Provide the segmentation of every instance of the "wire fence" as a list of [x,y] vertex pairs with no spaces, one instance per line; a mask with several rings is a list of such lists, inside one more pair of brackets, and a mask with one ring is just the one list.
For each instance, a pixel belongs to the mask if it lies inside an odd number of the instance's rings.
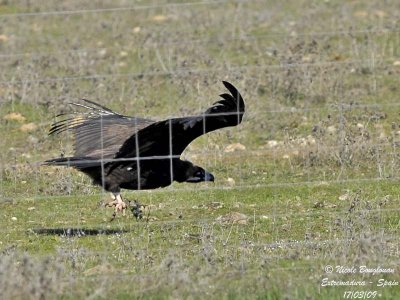
[[[181,68],[173,70],[163,71],[140,72],[136,73],[123,73],[101,74],[78,76],[55,77],[39,79],[12,80],[10,81],[0,81],[0,85],[14,85],[38,83],[59,82],[67,81],[86,80],[113,78],[123,78],[121,77],[136,78],[162,76],[170,75],[175,76],[185,76],[193,74],[199,74],[221,72],[223,71],[228,72],[235,72],[251,70],[272,70],[315,67],[315,68],[327,66],[346,65],[358,64],[362,66],[370,66],[374,63],[374,59],[369,59],[365,60],[334,61],[332,61],[309,63],[293,63],[270,65],[251,65],[237,66],[233,65],[215,69],[211,68]],[[378,68],[386,68],[394,65],[391,64],[386,64],[375,67]],[[386,62],[392,60],[390,57]]]
[[[349,104],[343,103],[331,104],[325,107],[311,108],[293,108],[274,110],[265,110],[262,112],[268,114],[279,113],[288,113],[321,112],[327,109],[334,111],[342,112],[348,110],[360,110],[368,108],[389,108],[398,106],[398,102],[391,102],[387,103],[377,103],[359,104],[361,103]],[[319,66],[366,63],[366,65],[371,65],[370,60],[357,60],[357,61],[310,63],[290,64],[275,66],[256,66],[232,67],[229,69],[237,70],[260,69],[266,69]],[[73,78],[69,77],[63,77],[40,79],[32,81],[8,82],[2,82],[3,84],[18,83],[31,83],[35,82],[39,83],[56,81],[83,80],[90,78],[98,78],[104,76],[110,77],[127,76],[134,76],[134,74],[108,74],[106,75],[95,75],[95,77],[78,76]],[[78,162],[93,162],[100,161],[105,164],[112,162],[129,162],[137,160],[159,160],[179,158],[179,155],[172,156],[168,155],[160,156],[121,158],[115,159],[115,158],[96,160],[81,160]],[[250,154],[251,156],[258,155],[274,154],[277,150],[272,147],[270,149],[246,150],[246,155]],[[396,142],[390,143],[378,143],[368,144],[368,147],[392,147],[396,148]],[[340,150],[344,146],[335,146],[317,145],[318,149],[326,151],[333,150]],[[218,152],[208,152],[200,151],[201,156],[215,156]],[[371,178],[367,179],[363,178],[359,182],[374,180],[382,180],[382,178]],[[20,125],[10,124],[6,127],[10,129],[20,127]],[[40,128],[50,125],[51,121],[39,124]],[[281,183],[274,183],[272,185],[264,184],[260,184],[264,187],[271,186],[279,186]],[[296,185],[301,184],[311,184],[314,182],[309,181],[300,183],[287,183]],[[237,155],[239,156],[244,154],[240,153],[221,154],[227,156]],[[340,180],[327,180],[328,183],[343,182]],[[195,69],[184,70],[189,73],[196,73]],[[257,184],[244,186],[245,187],[260,186],[258,182]],[[209,72],[213,70],[209,68],[200,71]],[[359,179],[352,179],[344,182],[353,182]],[[391,65],[382,65],[378,67],[386,68]],[[41,162],[37,162],[32,165],[40,166]],[[203,118],[213,115],[202,114]],[[171,118],[178,118],[178,115],[172,115]],[[219,189],[225,187],[213,187]],[[145,74],[150,76],[150,73]],[[157,73],[160,74],[167,74],[165,73]],[[222,116],[226,114],[219,114]],[[197,152],[192,153],[196,155]],[[232,187],[228,187],[230,190]]]
[[[358,61],[342,62],[331,62],[302,64],[291,64],[275,66],[255,66],[233,67],[234,71],[241,70],[250,68],[263,69],[287,68],[298,67],[320,66],[362,63],[371,64],[371,60],[356,60]],[[348,110],[369,108],[384,107],[389,108],[398,106],[397,101],[392,103],[386,103],[382,104],[378,103],[374,104],[340,104],[327,106],[331,109],[342,111]],[[132,161],[139,160],[170,159],[179,158],[179,155],[171,156],[167,156],[153,157],[155,156],[145,157],[119,158],[104,159],[100,160],[103,163],[123,161],[131,162]],[[79,80],[88,79],[89,77],[82,76],[76,77],[63,77],[40,79],[33,81],[21,81],[17,83],[48,82],[56,81]],[[325,109],[325,108],[303,109],[292,108],[285,110],[267,110],[263,113],[283,113],[306,112],[320,112]],[[246,154],[256,155],[264,155],[267,153],[275,153],[277,149],[264,149],[254,151],[250,150],[246,150]],[[382,178],[371,178],[367,179],[363,178],[362,179],[352,179],[347,181],[335,180],[329,180],[328,183],[347,182],[353,182],[360,180],[360,182],[374,180],[382,180]],[[135,76],[132,74],[108,74],[106,75],[94,75],[97,77],[90,77],[91,78],[97,78],[105,76],[115,77],[122,76]],[[389,146],[397,147],[395,143],[380,143],[378,144],[367,145],[372,147]],[[333,150],[342,148],[344,146],[325,147],[327,146],[318,146],[320,150]],[[262,187],[281,186],[281,183],[274,183],[271,185],[257,183],[253,186]],[[307,182],[282,184],[282,186],[305,184],[315,184],[315,182]],[[190,73],[194,73],[201,70],[190,69],[184,71]],[[8,125],[8,128],[16,128],[20,125]],[[41,126],[46,126],[50,124],[50,122],[39,124]],[[82,160],[79,162],[95,162],[92,160],[88,161]],[[206,156],[210,154],[203,151],[202,154]],[[204,69],[203,72],[210,72],[210,69]],[[12,82],[2,82],[2,84],[9,84]],[[248,188],[252,186],[243,185],[244,188]],[[203,114],[203,119],[209,115]],[[224,189],[225,187],[216,187]],[[164,73],[156,73],[160,75]],[[213,152],[211,155],[216,155]],[[231,187],[226,188],[231,189]],[[241,188],[242,186],[237,187]]]
[[[286,39],[286,38],[301,37],[323,37],[346,36],[352,37],[362,35],[367,35],[392,34],[400,32],[400,30],[396,28],[377,28],[373,29],[367,28],[369,29],[348,30],[304,32],[286,33],[270,33],[254,35],[243,35],[231,37],[221,36],[217,36],[209,38],[196,39],[192,37],[185,38],[185,41],[165,41],[159,42],[155,41],[151,43],[146,43],[146,45],[138,45],[136,49],[147,48],[156,48],[162,46],[171,46],[176,45],[183,46],[197,44],[208,44],[217,42],[222,43],[237,41],[254,41],[278,37]],[[127,50],[131,48],[120,46],[115,46],[111,47],[85,48],[78,49],[60,50],[45,52],[9,53],[5,54],[0,52],[0,58],[27,57],[37,57],[53,55],[70,54],[85,54],[93,52],[97,52],[107,50],[116,50],[120,51]]]
[[[189,7],[203,5],[213,5],[217,4],[228,3],[228,1],[224,0],[214,0],[212,1],[201,1],[169,3],[154,4],[148,5],[139,5],[123,7],[119,7],[101,8],[93,9],[73,10],[55,11],[33,12],[20,13],[0,14],[0,18],[10,18],[33,17],[60,16],[80,14],[96,14],[116,12],[122,13],[127,12],[134,10],[145,10],[163,8],[170,8]],[[245,0],[240,0],[240,2],[245,2]]]

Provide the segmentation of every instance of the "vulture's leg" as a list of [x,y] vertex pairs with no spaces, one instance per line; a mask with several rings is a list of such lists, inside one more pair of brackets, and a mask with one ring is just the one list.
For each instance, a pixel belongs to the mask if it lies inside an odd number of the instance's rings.
[[106,204],[107,207],[111,207],[115,206],[115,210],[114,214],[115,216],[117,212],[122,211],[123,215],[125,215],[126,207],[127,209],[127,204],[123,201],[120,193],[118,192],[116,193],[112,193],[111,198],[112,196],[112,201]]
[[115,206],[116,204],[116,197],[113,192],[110,193],[111,199],[112,200],[104,204],[104,206],[109,207]]
[[121,211],[123,212],[123,215],[125,215],[126,207],[127,209],[127,204],[123,201],[120,193],[119,193],[114,197],[116,197],[117,205],[116,203],[115,210],[116,212]]

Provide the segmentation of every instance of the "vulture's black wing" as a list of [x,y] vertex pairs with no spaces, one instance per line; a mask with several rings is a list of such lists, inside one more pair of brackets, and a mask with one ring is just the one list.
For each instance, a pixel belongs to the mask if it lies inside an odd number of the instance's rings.
[[242,120],[245,110],[245,104],[243,98],[235,87],[228,82],[223,81],[224,86],[229,90],[230,94],[226,93],[220,95],[221,99],[208,109],[201,115],[182,118],[174,118],[154,123],[140,130],[128,139],[124,143],[114,158],[121,158],[159,156],[180,155],[187,146],[196,138],[204,134],[221,128],[238,125]]
[[115,154],[127,139],[141,129],[155,122],[154,121],[141,118],[124,116],[114,112],[107,108],[89,100],[83,99],[84,104],[78,103],[70,103],[73,105],[85,109],[85,111],[75,111],[69,114],[62,114],[58,116],[66,116],[63,120],[58,121],[53,124],[50,130],[49,134],[58,134],[65,131],[71,131],[74,135],[74,143],[75,157],[109,158],[113,158]]

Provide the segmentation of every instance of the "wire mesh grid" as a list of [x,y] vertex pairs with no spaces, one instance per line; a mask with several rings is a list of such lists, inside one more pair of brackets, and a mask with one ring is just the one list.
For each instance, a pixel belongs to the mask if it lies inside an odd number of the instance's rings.
[[[26,286],[37,288],[32,298],[60,293],[96,298],[114,291],[140,296],[165,291],[172,297],[194,294],[205,296],[210,291],[221,296],[224,284],[240,295],[262,295],[266,289],[280,285],[270,277],[289,278],[297,289],[284,292],[290,297],[329,293],[320,289],[320,281],[325,275],[324,265],[376,264],[389,268],[398,264],[398,197],[396,189],[400,138],[397,97],[398,75],[398,27],[379,4],[345,3],[341,16],[326,23],[324,17],[338,11],[326,3],[295,10],[288,15],[282,6],[255,1],[223,1],[128,4],[121,0],[118,7],[107,4],[84,7],[74,3],[60,10],[54,3],[0,15],[5,34],[0,35],[1,57],[0,88],[3,144],[1,150],[1,200],[4,216],[1,266],[27,281],[29,271],[40,274],[46,280],[32,281]],[[45,159],[73,155],[74,134],[70,131],[53,138],[46,135],[56,114],[69,112],[68,103],[87,98],[122,114],[144,117],[159,121],[194,115],[202,117],[203,132],[207,123],[205,113],[224,91],[222,80],[233,82],[247,103],[242,124],[208,134],[191,143],[182,156],[214,174],[215,183],[175,183],[162,189],[132,192],[123,190],[124,199],[142,202],[142,219],[136,220],[132,214],[109,221],[112,211],[101,206],[110,196],[81,173],[67,168],[40,166]],[[173,122],[168,120],[169,152],[161,156],[118,158],[97,158],[102,168],[108,163],[168,159],[170,178],[174,176],[172,159],[182,157],[173,153]],[[294,273],[301,271],[311,278],[306,283]],[[48,261],[36,261],[37,254],[41,256],[50,251]],[[6,297],[16,293],[8,288],[2,291]],[[133,282],[137,284],[136,292],[125,287]],[[140,144],[136,135],[135,152],[139,153]],[[99,144],[105,144],[102,129]],[[11,283],[2,277],[3,286]],[[71,284],[76,291],[66,291]],[[337,273],[334,279],[345,280]]]

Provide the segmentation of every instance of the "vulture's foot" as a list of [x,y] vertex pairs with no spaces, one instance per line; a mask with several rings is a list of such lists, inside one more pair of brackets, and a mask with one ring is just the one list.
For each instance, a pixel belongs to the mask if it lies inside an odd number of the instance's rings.
[[124,216],[126,211],[127,205],[124,201],[119,201],[115,200],[106,204],[107,207],[115,207],[115,212],[122,212]]
[[107,207],[115,207],[115,210],[112,216],[111,221],[113,221],[116,217],[118,212],[122,212],[122,215],[125,216],[126,210],[128,206],[127,205],[122,199],[120,194],[119,194],[114,195],[113,193],[112,198],[113,200],[105,205]]

